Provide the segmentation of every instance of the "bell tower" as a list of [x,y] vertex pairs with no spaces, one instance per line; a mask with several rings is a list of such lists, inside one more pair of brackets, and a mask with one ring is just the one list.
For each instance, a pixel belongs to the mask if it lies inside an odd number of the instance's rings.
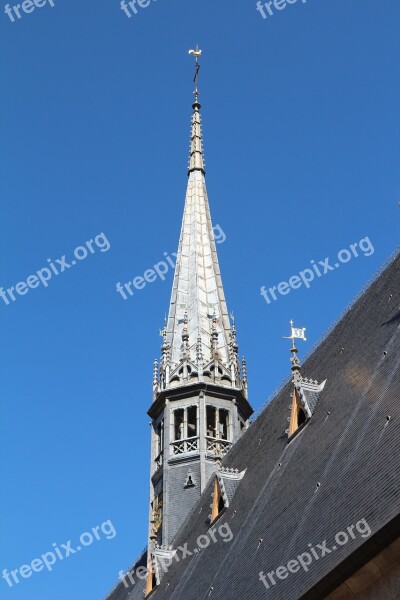
[[248,401],[247,376],[245,360],[239,361],[235,321],[229,317],[221,278],[206,188],[201,119],[198,84],[200,50],[192,51],[196,59],[194,101],[192,108],[188,183],[169,312],[162,331],[161,360],[154,363],[153,386],[153,401],[148,413],[152,419],[151,442],[149,541],[149,557],[156,551],[162,551],[173,545],[175,536],[212,475],[219,467],[222,458],[248,425],[248,420],[253,411]]

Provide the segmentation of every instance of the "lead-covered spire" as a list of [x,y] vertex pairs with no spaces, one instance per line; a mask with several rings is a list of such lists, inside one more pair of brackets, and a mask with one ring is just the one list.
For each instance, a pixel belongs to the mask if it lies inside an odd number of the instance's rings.
[[[237,360],[232,371],[232,332],[220,272],[206,188],[198,82],[200,49],[192,52],[196,58],[195,91],[195,101],[192,106],[190,154],[187,189],[172,292],[166,330],[166,342],[169,351],[170,375],[164,383],[165,387],[183,384],[191,379],[218,381],[224,386],[241,387],[240,366]],[[182,377],[183,358],[185,362],[184,369],[187,379]],[[199,356],[201,360],[201,370],[199,366]]]

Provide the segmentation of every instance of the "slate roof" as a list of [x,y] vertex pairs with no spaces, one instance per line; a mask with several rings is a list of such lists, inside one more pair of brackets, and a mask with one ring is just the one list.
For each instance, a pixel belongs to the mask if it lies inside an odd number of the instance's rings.
[[[289,444],[286,432],[292,395],[292,384],[287,384],[225,457],[222,466],[247,471],[216,527],[227,522],[233,533],[233,540],[227,544],[220,538],[207,548],[171,566],[160,585],[150,596],[156,600],[256,600],[267,597],[272,600],[320,600],[400,533],[400,284],[400,255],[398,255],[348,312],[302,367],[302,375],[321,381],[327,380],[311,419]],[[259,572],[272,572],[326,539],[331,549],[335,535],[362,520],[366,520],[373,534],[367,539],[360,535],[310,565],[309,570],[291,574],[267,590],[259,579]],[[196,548],[198,535],[207,534],[213,481],[212,480],[177,536],[176,548],[186,543],[189,550]],[[120,587],[110,596],[110,600],[135,600],[143,597],[143,586],[135,585],[131,595],[120,593]]]

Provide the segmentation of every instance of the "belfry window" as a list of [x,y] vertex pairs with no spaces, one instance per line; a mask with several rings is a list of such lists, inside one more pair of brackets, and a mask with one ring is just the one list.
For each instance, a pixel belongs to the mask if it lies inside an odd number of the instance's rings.
[[210,437],[216,438],[216,415],[217,413],[216,408],[211,406],[207,406],[206,414],[207,418],[207,436]]
[[199,436],[198,435],[197,412],[197,406],[192,406],[184,409],[178,409],[174,411],[174,418],[173,423],[174,431],[173,433],[174,437],[174,441],[177,441],[195,437]]
[[229,439],[228,438],[229,416],[229,411],[220,408],[219,413],[219,421],[218,425],[219,431],[219,438],[225,440]]
[[230,436],[230,424],[229,420],[230,418],[229,411],[225,409],[217,409],[211,406],[207,406],[206,412],[207,424],[207,437],[211,437],[217,439],[225,440],[229,440]]
[[180,440],[184,438],[184,411],[183,409],[179,409],[175,411],[174,412],[174,439],[176,440]]
[[196,437],[197,435],[197,408],[196,406],[192,406],[187,409],[187,438]]

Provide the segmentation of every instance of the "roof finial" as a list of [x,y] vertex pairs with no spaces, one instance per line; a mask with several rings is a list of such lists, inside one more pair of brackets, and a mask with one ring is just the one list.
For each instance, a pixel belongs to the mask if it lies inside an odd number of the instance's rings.
[[237,366],[238,358],[238,347],[236,333],[236,328],[234,316],[233,311],[230,316],[231,318],[232,323],[230,333],[230,342],[231,362],[234,363],[236,367]]
[[193,54],[195,58],[196,63],[195,64],[195,74],[194,78],[195,88],[194,92],[195,100],[195,104],[198,104],[198,98],[199,94],[198,85],[198,77],[200,68],[200,64],[198,60],[202,53],[202,52],[201,48],[200,50],[197,43],[196,48],[196,50],[191,49],[190,51],[189,49],[189,54]]
[[160,331],[160,335],[163,339],[163,342],[161,346],[161,350],[160,373],[160,383],[161,387],[162,387],[168,384],[169,380],[170,353],[170,345],[167,339],[167,318],[165,314],[164,319],[164,327]]
[[202,365],[203,361],[202,341],[201,335],[199,330],[199,332],[196,345],[196,360],[198,365]]
[[192,106],[193,110],[191,125],[190,151],[189,158],[188,175],[195,171],[200,171],[205,175],[205,163],[203,155],[202,129],[200,112],[201,106],[199,100],[198,77],[200,66],[198,59],[202,52],[197,45],[196,50],[189,50],[189,54],[193,54],[196,60],[195,65],[195,77],[194,75],[195,88],[194,92],[195,100]]
[[159,379],[159,373],[158,362],[159,361],[155,360],[153,366],[153,391],[155,395],[158,391]]
[[167,342],[167,317],[165,313],[164,318],[164,324],[163,329],[160,330],[160,336],[163,337],[163,344],[161,348],[162,351],[166,350],[168,345]]
[[292,346],[291,350],[292,356],[291,360],[292,364],[291,371],[292,369],[294,383],[298,383],[301,379],[300,367],[301,367],[300,361],[297,355],[298,351],[295,343],[295,339],[302,339],[306,342],[305,332],[307,328],[295,328],[294,325],[293,320],[290,321],[291,329],[291,335],[288,337],[284,337],[284,339],[292,339]]

